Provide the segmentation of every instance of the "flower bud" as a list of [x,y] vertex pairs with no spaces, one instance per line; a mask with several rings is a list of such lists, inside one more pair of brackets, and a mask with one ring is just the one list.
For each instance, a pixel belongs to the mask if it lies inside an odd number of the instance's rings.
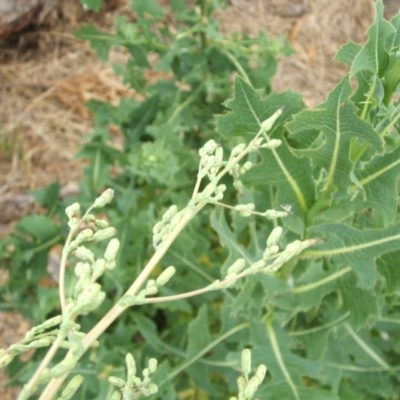
[[230,155],[230,159],[234,158],[241,154],[246,148],[246,144],[244,143],[242,143],[233,148]]
[[68,218],[71,219],[73,218],[76,213],[80,210],[80,206],[79,203],[74,203],[67,207],[66,206],[65,212]]
[[108,262],[116,259],[120,246],[120,242],[118,239],[114,238],[112,239],[111,239],[107,246],[106,250],[104,254],[104,259]]
[[82,261],[87,262],[85,261],[92,263],[94,262],[94,255],[92,251],[83,246],[79,246],[74,252],[74,255],[79,259]]
[[220,280],[215,280],[215,281],[211,283],[211,284],[207,286],[207,288],[209,291],[218,290],[219,288],[220,282],[221,284]]
[[78,243],[80,243],[89,239],[93,236],[93,231],[90,229],[85,229],[79,233],[75,239]]
[[271,209],[266,211],[263,214],[263,216],[270,220],[285,217],[289,215],[290,214],[286,211],[278,211]]
[[127,374],[128,380],[129,380],[136,376],[136,364],[133,356],[131,353],[127,353],[125,358],[127,367]]
[[283,230],[283,228],[279,226],[276,226],[272,231],[269,236],[266,243],[267,248],[268,248],[274,245],[277,245]]
[[92,273],[92,277],[90,277],[94,280],[98,280],[97,279],[104,274],[106,267],[106,262],[104,259],[98,258],[100,259],[97,259],[93,267]]
[[174,266],[170,266],[164,270],[157,279],[156,281],[156,285],[158,286],[162,286],[166,284],[172,277],[175,274],[176,270]]
[[121,400],[122,398],[122,396],[120,392],[119,391],[115,391],[112,396],[110,400]]
[[239,213],[241,216],[245,217],[249,217],[252,213],[253,209],[254,211],[255,205],[252,203],[250,203],[245,205],[243,204],[242,204],[235,206],[235,208]]
[[245,379],[244,375],[242,375],[238,378],[237,383],[239,391],[239,392],[243,392],[246,386],[246,377]]
[[109,227],[96,232],[95,232],[92,238],[95,241],[99,241],[104,240],[110,238],[115,235],[116,231],[117,230],[113,227]]
[[62,399],[71,399],[82,383],[83,381],[83,376],[81,375],[75,375],[67,385],[66,387],[62,392]]
[[93,205],[94,208],[99,208],[104,207],[104,206],[112,201],[114,194],[114,190],[108,188],[96,199]]
[[[149,383],[149,384],[146,389],[145,389],[142,391],[145,396],[149,396],[154,394],[158,392],[158,387],[153,383]],[[146,394],[145,392],[146,390]]]
[[150,373],[154,373],[157,369],[157,365],[158,363],[157,359],[153,358],[150,358],[148,364],[148,366]]
[[35,348],[47,347],[51,345],[52,343],[52,342],[51,338],[47,337],[45,337],[40,339],[32,341],[33,342],[29,343],[28,347],[32,349]]
[[109,227],[109,225],[108,221],[105,220],[95,219],[95,223],[96,227],[98,227],[100,229],[104,229],[108,227]]
[[252,273],[256,273],[258,272],[266,266],[266,263],[264,259],[262,259],[252,264],[249,269]]
[[282,143],[283,142],[279,139],[271,139],[266,143],[260,146],[261,148],[272,149],[279,147]]
[[244,268],[246,264],[246,261],[243,259],[241,258],[237,260],[228,268],[227,274],[237,274],[241,272]]
[[260,383],[257,377],[255,377],[255,376],[251,378],[247,384],[246,389],[245,387],[244,394],[245,398],[251,399],[254,395],[257,390]]
[[117,377],[111,376],[108,377],[108,382],[111,384],[120,388],[122,388],[124,387],[126,382],[122,379]]
[[171,205],[167,211],[166,211],[162,217],[162,221],[165,222],[169,221],[173,216],[175,216],[178,211],[178,209],[176,205]]
[[271,129],[275,122],[280,116],[283,112],[283,107],[282,107],[276,111],[271,117],[261,123],[261,129],[263,132],[267,132]]
[[247,378],[251,371],[251,353],[250,349],[243,349],[241,353],[241,368],[243,373],[247,380]]
[[267,371],[267,367],[263,364],[260,364],[259,367],[258,367],[255,375],[258,379],[261,384],[264,379]]
[[75,267],[74,271],[76,276],[81,279],[85,280],[89,280],[91,276],[91,272],[92,273],[90,264],[86,262],[78,262]]
[[58,378],[65,374],[67,372],[71,371],[76,366],[78,359],[73,357],[72,357],[65,359],[51,369],[51,374],[53,378]]
[[213,140],[210,140],[205,143],[205,145],[199,150],[199,154],[202,158],[205,155],[212,155],[219,145]]
[[237,179],[238,180],[234,180],[233,185],[233,186],[237,191],[239,195],[243,195],[243,185],[242,181]]
[[277,245],[273,245],[271,246],[266,248],[266,249],[263,254],[263,259],[266,261],[270,259],[270,257],[278,253],[279,251],[279,246]]
[[9,364],[13,361],[14,358],[15,357],[10,354],[4,354],[0,356],[0,368],[2,368]]

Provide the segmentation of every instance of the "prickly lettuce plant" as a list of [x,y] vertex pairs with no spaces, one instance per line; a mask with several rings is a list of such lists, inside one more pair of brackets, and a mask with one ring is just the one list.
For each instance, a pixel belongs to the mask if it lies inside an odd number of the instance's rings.
[[[213,136],[211,119],[195,120],[201,103],[188,101],[178,111],[171,124],[163,102],[172,86],[167,82],[143,87],[150,95],[163,86],[159,99],[134,105],[122,102],[119,108],[97,103],[91,106],[96,111],[97,129],[81,154],[93,160],[87,172],[88,179],[82,186],[82,201],[108,183],[116,191],[115,206],[106,213],[117,229],[120,246],[115,269],[107,269],[101,279],[104,298],[99,308],[79,320],[81,332],[100,332],[98,322],[113,304],[117,303],[105,317],[110,325],[101,338],[99,349],[87,349],[97,334],[75,339],[75,349],[85,348],[76,364],[62,372],[79,373],[85,378],[77,395],[87,399],[110,399],[115,386],[132,397],[132,389],[144,388],[153,399],[199,398],[218,399],[257,397],[261,399],[395,399],[399,397],[399,259],[398,179],[400,174],[398,85],[400,78],[400,13],[390,21],[384,20],[382,1],[376,2],[376,18],[368,33],[368,42],[363,46],[350,42],[339,50],[337,59],[349,64],[349,74],[328,94],[325,102],[309,111],[296,92],[270,93],[252,79],[245,60],[239,57],[234,65],[241,75],[235,79],[233,96],[224,103],[225,109],[214,108],[218,136]],[[106,127],[112,122],[120,126],[127,144],[124,153],[105,145]],[[262,369],[251,378],[245,351],[242,361],[242,375],[238,381],[240,351],[251,347],[254,363],[268,367],[264,379]],[[154,32],[155,27],[143,28],[154,21],[154,2],[142,2],[141,33]],[[30,250],[40,237],[51,243],[53,237],[24,224],[24,235],[31,234]],[[198,22],[187,36],[204,44],[204,25]],[[123,170],[110,180],[107,172],[117,159]],[[184,78],[183,65],[194,65],[183,61],[170,63]],[[52,376],[50,387],[57,389],[64,377]],[[66,366],[62,355],[55,358],[50,367]],[[74,281],[66,275],[67,293],[73,293]],[[200,167],[191,149],[200,148]],[[19,299],[10,286],[4,296]],[[50,191],[41,194],[41,201],[48,201]],[[133,46],[134,57],[139,57],[138,47]],[[117,320],[107,317],[116,313],[121,314]],[[67,360],[74,354],[70,344]],[[105,251],[93,250],[98,258]],[[136,374],[136,365],[146,367]],[[8,367],[16,370],[16,359]]]

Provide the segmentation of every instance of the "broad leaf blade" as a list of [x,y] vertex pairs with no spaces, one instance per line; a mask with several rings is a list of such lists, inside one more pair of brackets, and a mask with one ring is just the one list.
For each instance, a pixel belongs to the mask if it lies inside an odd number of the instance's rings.
[[320,105],[313,111],[306,110],[295,116],[294,120],[286,125],[292,136],[298,134],[304,131],[309,131],[316,130],[322,132],[324,136],[324,142],[315,148],[299,150],[300,154],[311,157],[315,165],[322,167],[327,172],[326,185],[327,189],[336,189],[347,190],[348,186],[352,184],[350,176],[354,166],[350,159],[350,149],[351,141],[354,137],[358,137],[368,142],[374,147],[377,152],[383,152],[383,141],[371,125],[356,115],[357,109],[349,99],[351,92],[351,87],[349,83],[348,78],[344,78],[334,90],[329,95],[327,101]]

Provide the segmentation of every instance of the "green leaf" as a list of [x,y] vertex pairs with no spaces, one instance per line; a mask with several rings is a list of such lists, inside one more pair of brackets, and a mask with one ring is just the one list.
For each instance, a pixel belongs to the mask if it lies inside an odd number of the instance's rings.
[[[327,190],[337,189],[346,190],[352,183],[350,176],[354,166],[349,157],[351,141],[354,137],[358,137],[368,142],[379,152],[383,151],[383,141],[371,125],[356,115],[357,108],[350,102],[351,87],[346,76],[329,95],[327,101],[320,105],[313,111],[303,111],[295,116],[294,120],[288,123],[287,127],[293,136],[302,132],[307,131],[318,133],[322,131],[324,138],[323,143],[319,143],[316,148],[298,150],[299,154],[311,157],[315,165],[322,167],[327,173],[325,186]],[[314,134],[317,141],[318,136]]]
[[386,282],[384,293],[390,295],[394,295],[400,293],[400,268],[398,268],[398,262],[400,255],[400,251],[394,251],[385,254],[377,260],[377,269],[381,276],[383,276]]
[[374,23],[368,31],[367,34],[369,38],[367,43],[354,59],[350,72],[351,77],[361,70],[369,70],[378,76],[382,76],[389,62],[389,54],[387,50],[387,42],[389,37],[395,33],[394,27],[383,18],[383,4],[381,0],[378,0],[375,5],[376,14]]
[[[284,112],[278,119],[269,134],[270,138],[282,139],[282,145],[275,149],[262,151],[263,162],[248,172],[242,179],[248,185],[264,186],[268,184],[277,187],[279,192],[277,200],[277,205],[290,204],[293,208],[294,213],[300,217],[306,211],[312,202],[314,194],[314,184],[310,175],[311,165],[309,160],[295,156],[283,137],[285,132],[283,125],[292,118],[292,115],[302,110],[304,105],[299,95],[289,91],[281,94],[274,93],[262,99],[262,91],[253,89],[242,78],[236,78],[234,97],[224,104],[231,110],[227,114],[217,117],[217,127],[219,132],[226,137],[234,135],[244,136],[248,139],[255,137],[259,131],[262,122],[268,118],[282,106],[285,106]],[[294,225],[297,232],[302,230],[301,222],[297,221]]]
[[303,254],[307,256],[318,257],[333,257],[335,261],[345,266],[350,265],[357,274],[358,278],[358,287],[365,289],[372,288],[375,284],[379,276],[377,272],[375,262],[376,258],[384,254],[398,249],[398,242],[400,238],[400,222],[388,228],[382,229],[371,229],[359,230],[344,224],[328,224],[311,227],[308,234],[312,237],[324,236],[325,242],[305,251]]
[[108,34],[99,30],[93,25],[86,25],[74,33],[75,36],[81,39],[89,41],[91,46],[95,50],[98,57],[103,61],[107,61],[108,59],[110,49],[113,44],[115,39],[114,35]]
[[36,214],[25,217],[17,223],[16,230],[20,232],[24,233],[32,237],[36,240],[40,242],[45,242],[58,235],[60,229],[50,218],[43,215],[34,215]]
[[239,243],[237,238],[229,227],[227,223],[223,209],[215,209],[211,215],[210,221],[212,226],[219,236],[220,242],[223,247],[226,247],[229,252],[229,255],[222,267],[222,274],[226,273],[227,269],[239,258],[242,258],[246,260],[248,266],[256,261],[255,257],[249,253],[247,249],[241,244]]
[[360,195],[356,201],[359,209],[372,208],[375,218],[379,216],[382,220],[382,225],[387,226],[394,222],[397,212],[397,203],[398,195],[397,184],[400,177],[400,147],[392,152],[382,156],[378,155],[373,158],[370,162],[365,165],[363,169],[357,169],[355,173],[358,180],[362,186],[366,197],[365,202]]
[[162,18],[165,14],[166,13],[163,8],[159,6],[157,0],[145,0],[147,1],[139,0],[131,0],[132,8],[134,10],[142,17],[146,14],[153,16],[155,18]]
[[[208,329],[209,323],[207,305],[201,307],[197,316],[189,325],[188,332],[188,337],[187,358],[190,359],[198,354],[213,341]],[[211,393],[215,393],[215,388],[210,379],[211,370],[206,364],[195,363],[187,367],[187,371],[192,379],[201,389]]]

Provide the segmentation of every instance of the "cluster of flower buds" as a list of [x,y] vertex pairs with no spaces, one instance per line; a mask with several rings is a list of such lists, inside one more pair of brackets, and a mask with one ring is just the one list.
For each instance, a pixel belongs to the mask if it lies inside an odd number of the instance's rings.
[[268,265],[268,270],[274,272],[281,268],[283,264],[284,264],[307,248],[316,244],[323,240],[322,238],[316,238],[314,239],[308,239],[304,241],[296,240],[293,242],[288,244],[284,250],[278,256],[272,263]]
[[177,205],[172,205],[163,215],[161,221],[157,222],[153,229],[153,246],[155,250],[160,249],[171,233],[176,227],[181,220],[183,216],[185,210],[178,211]]
[[132,355],[129,352],[126,356],[127,372],[127,376],[126,380],[117,377],[111,376],[108,379],[111,384],[118,387],[120,390],[114,392],[110,400],[132,399],[137,398],[142,395],[148,397],[158,392],[158,388],[151,380],[150,375],[156,371],[157,367],[157,360],[153,358],[149,359],[148,366],[147,368],[143,369],[143,380],[136,375],[137,373],[135,361]]
[[147,282],[146,287],[139,292],[138,295],[124,295],[118,303],[121,307],[127,307],[146,303],[146,297],[154,295],[158,293],[159,288],[167,283],[172,278],[176,271],[175,266],[169,266],[162,272],[156,280],[150,278]]
[[207,175],[210,181],[215,179],[221,167],[225,165],[223,158],[223,148],[213,140],[209,140],[199,151],[199,154],[201,158],[200,164],[199,177],[201,179]]
[[35,327],[31,328],[26,334],[24,339],[20,342],[12,345],[7,349],[0,349],[0,368],[4,367],[13,361],[14,357],[33,349],[50,346],[57,337],[57,330],[47,331],[50,329],[60,324],[62,317],[60,316],[56,316]]
[[244,349],[241,354],[241,368],[243,374],[239,377],[237,382],[239,391],[238,393],[238,397],[231,397],[230,400],[251,400],[255,394],[260,384],[261,384],[265,377],[267,370],[266,366],[263,364],[259,365],[256,372],[254,376],[249,379],[249,377],[251,370],[251,351],[248,349]]
[[83,246],[77,247],[73,254],[80,260],[75,267],[75,274],[78,279],[74,288],[74,296],[72,301],[67,304],[67,313],[72,317],[78,315],[85,315],[100,305],[105,298],[105,294],[101,289],[100,284],[96,283],[96,280],[103,275],[105,271],[114,269],[116,265],[116,259],[120,244],[118,239],[113,238],[108,244],[104,254],[104,258],[95,259],[93,252]]

